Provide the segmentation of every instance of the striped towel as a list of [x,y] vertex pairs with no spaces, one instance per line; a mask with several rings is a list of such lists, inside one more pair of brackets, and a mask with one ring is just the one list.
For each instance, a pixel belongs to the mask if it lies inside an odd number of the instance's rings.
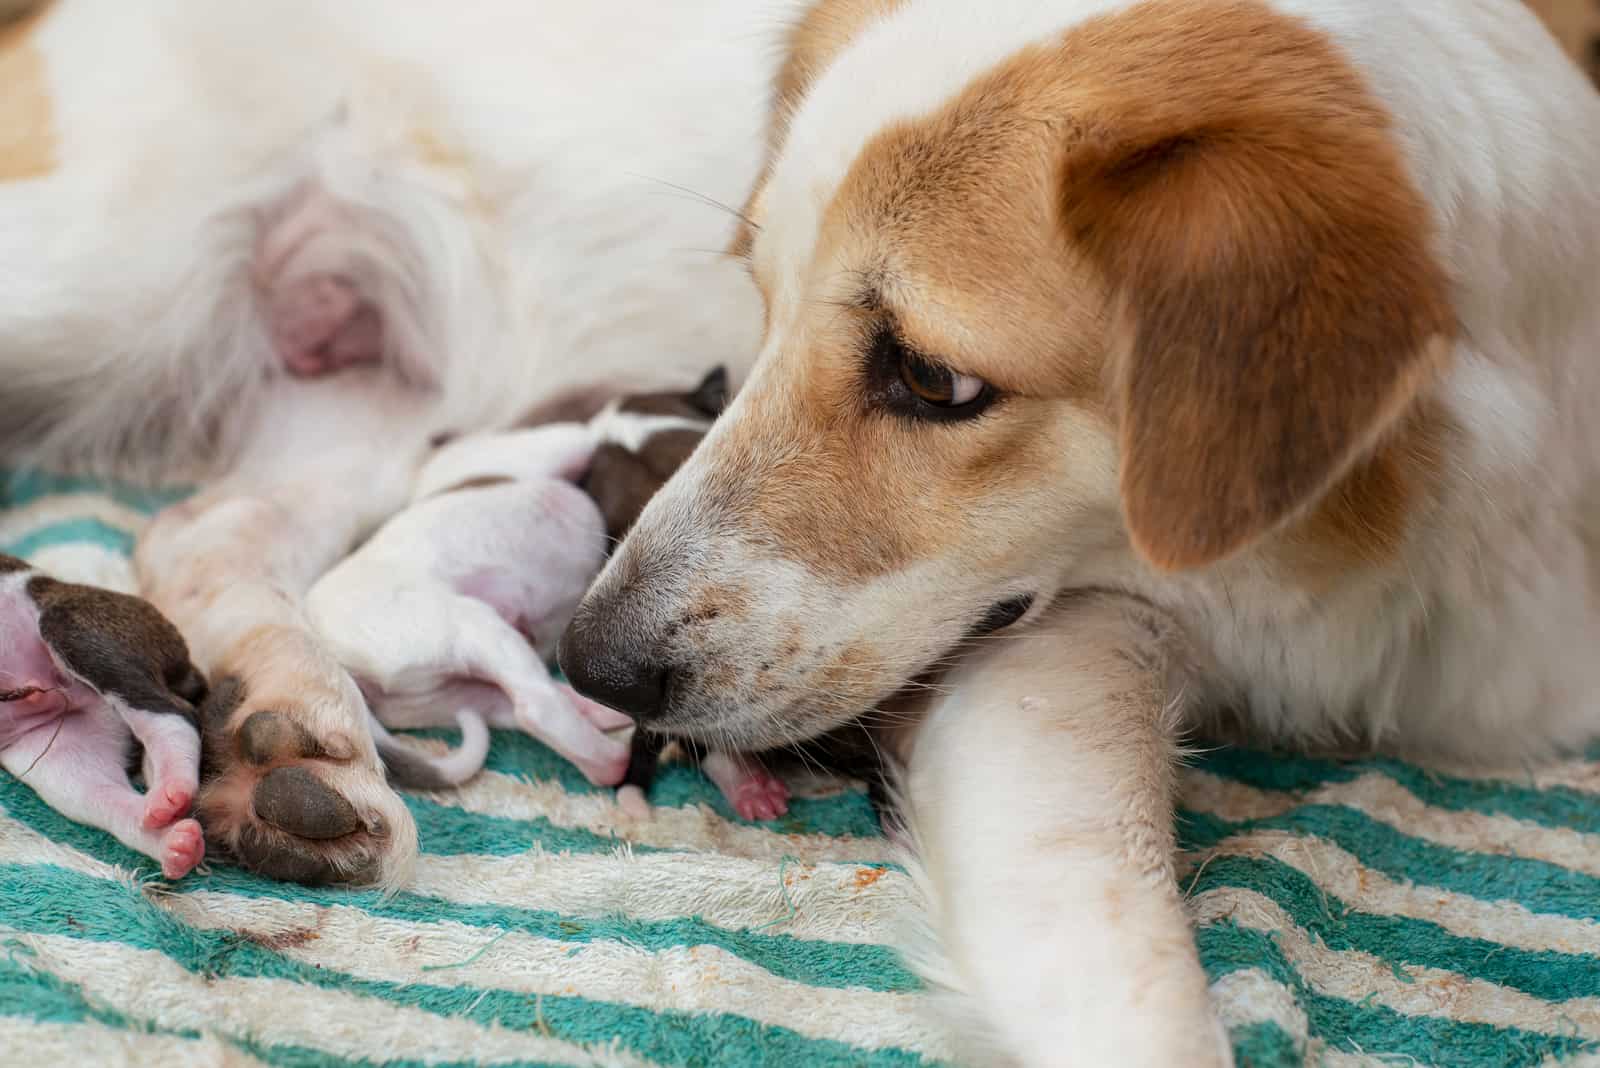
[[[0,774],[0,1061],[7,1064],[536,1065],[951,1065],[955,1038],[922,1013],[924,993],[892,951],[898,915],[916,899],[859,789],[820,782],[803,787],[788,818],[763,825],[740,823],[709,784],[686,768],[663,769],[652,822],[635,825],[569,767],[526,737],[497,733],[486,774],[457,792],[408,795],[424,849],[416,884],[397,896],[281,885],[221,865],[167,885],[149,861],[45,808],[27,786]],[[1397,762],[1282,759],[1228,749],[1203,756],[1187,774],[1181,876],[1197,920],[1200,950],[1242,1065],[1597,1065],[1600,1033],[1600,769],[1584,761],[1506,777],[1437,775]],[[17,479],[0,505],[0,546],[68,577],[129,589],[128,546],[147,514],[171,497],[67,479]]]

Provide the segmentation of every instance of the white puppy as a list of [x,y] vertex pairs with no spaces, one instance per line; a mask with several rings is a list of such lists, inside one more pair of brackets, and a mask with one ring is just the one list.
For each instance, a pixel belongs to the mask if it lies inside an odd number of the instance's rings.
[[[597,784],[614,785],[627,771],[628,748],[602,731],[629,725],[628,717],[588,700],[553,679],[546,664],[584,591],[606,558],[605,523],[597,505],[571,481],[584,472],[600,439],[597,427],[585,424],[555,424],[535,429],[460,439],[441,448],[419,473],[412,504],[312,588],[307,604],[313,624],[344,667],[355,677],[373,713],[375,741],[393,782],[436,789],[465,781],[482,766],[488,745],[487,725],[525,730],[569,759]],[[440,725],[453,719],[462,728],[463,744],[447,758],[432,758],[393,739],[382,726],[409,728]]]
[[[608,540],[619,541],[650,497],[691,452],[726,399],[726,373],[719,366],[691,392],[642,394],[613,403],[587,424],[569,423],[462,438],[443,445],[426,461],[415,481],[412,504],[315,585],[307,599],[314,627],[359,685],[368,703],[375,743],[393,784],[434,790],[460,784],[480,771],[488,752],[488,726],[525,730],[570,759],[596,784],[615,785],[630,768],[629,749],[603,732],[632,725],[625,715],[588,700],[551,677],[546,665],[585,590],[604,563]],[[711,751],[701,766],[745,818],[771,818],[783,813],[788,791],[757,759]],[[452,725],[462,729],[462,744],[446,756],[433,756],[397,740],[385,730]],[[645,786],[654,769],[654,749],[641,737],[633,746],[631,785]],[[635,789],[623,798],[639,814],[643,796]]]

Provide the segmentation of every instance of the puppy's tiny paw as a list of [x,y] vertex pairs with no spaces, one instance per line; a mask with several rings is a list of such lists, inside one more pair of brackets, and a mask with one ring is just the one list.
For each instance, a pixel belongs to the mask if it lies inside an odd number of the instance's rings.
[[170,827],[161,839],[161,860],[163,876],[169,879],[177,879],[186,875],[195,868],[204,857],[205,848],[203,831],[195,819],[182,819]]
[[188,814],[197,788],[196,783],[173,783],[169,782],[152,789],[147,796],[143,818],[143,827],[149,831],[165,827]]
[[605,787],[618,785],[626,777],[630,760],[630,753],[627,745],[607,739],[608,743],[602,756],[573,761],[593,785]]
[[629,817],[642,820],[650,818],[651,806],[642,789],[634,784],[620,787],[617,792],[617,803],[624,814]]
[[785,783],[780,779],[764,771],[753,776],[738,787],[732,800],[736,811],[744,820],[761,821],[776,819],[788,812],[789,791]]

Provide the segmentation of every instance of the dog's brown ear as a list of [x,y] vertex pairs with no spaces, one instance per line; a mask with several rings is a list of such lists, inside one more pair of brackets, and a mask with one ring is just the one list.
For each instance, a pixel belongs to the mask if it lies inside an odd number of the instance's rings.
[[[1455,323],[1444,272],[1432,253],[1429,208],[1405,171],[1390,122],[1343,61],[1317,34],[1269,15],[1235,36],[1212,27],[1158,27],[1147,40],[1120,40],[1079,67],[1087,82],[1060,179],[1060,207],[1069,242],[1104,279],[1113,305],[1111,383],[1120,427],[1122,504],[1134,546],[1150,563],[1167,571],[1206,565],[1236,552],[1314,503],[1403,415],[1446,355]],[[1263,55],[1234,55],[1240,47],[1265,49]]]

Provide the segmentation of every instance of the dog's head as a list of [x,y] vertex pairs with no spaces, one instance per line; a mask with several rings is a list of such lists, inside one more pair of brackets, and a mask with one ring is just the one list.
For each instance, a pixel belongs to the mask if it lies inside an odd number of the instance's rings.
[[566,640],[586,666],[578,685],[663,729],[755,749],[811,736],[879,702],[977,632],[1014,622],[1026,605],[1130,572],[1193,570],[1286,541],[1366,558],[1395,548],[1405,525],[1411,469],[1391,446],[1414,420],[1415,400],[1449,351],[1454,322],[1445,275],[1433,254],[1429,208],[1405,169],[1393,125],[1344,56],[1318,31],[1249,0],[1156,0],[1074,21],[1070,4],[986,5],[924,0],[829,0],[798,24],[778,87],[770,156],[736,243],[766,301],[766,340],[753,375],[688,464],[652,502],[585,602]]

